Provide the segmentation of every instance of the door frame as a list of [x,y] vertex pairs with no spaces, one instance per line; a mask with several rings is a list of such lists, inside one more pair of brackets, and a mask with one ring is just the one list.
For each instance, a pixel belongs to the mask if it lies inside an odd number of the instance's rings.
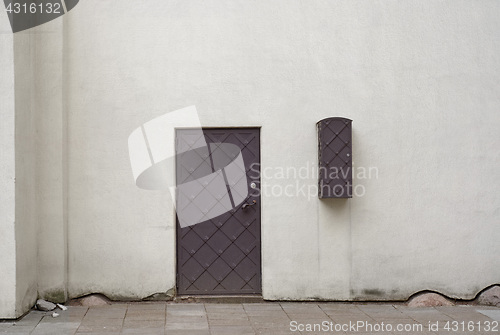
[[[175,256],[175,296],[184,297],[194,296],[196,295],[183,294],[179,294],[179,269],[178,260],[179,262],[178,253],[178,237],[177,239],[178,230],[176,204],[177,199],[176,196],[173,200],[174,245]],[[263,285],[263,258],[262,237],[263,233],[262,226],[262,215],[263,205],[262,187],[259,192],[260,210],[259,215],[260,233],[258,247],[260,250],[259,254],[260,256],[260,283],[261,293],[249,294],[242,293],[237,295],[248,296],[263,297],[264,290]],[[259,182],[260,188],[262,183],[262,154],[261,150],[262,148],[261,144],[262,134],[262,126],[202,126],[202,131],[206,129],[212,130],[221,129],[258,129],[258,138],[259,150],[258,161],[260,166],[259,173]],[[174,149],[176,153],[176,143],[178,136],[178,131],[182,130],[199,129],[194,127],[174,127]],[[173,164],[173,169],[174,173],[173,178],[176,185],[177,175],[177,157],[176,155]],[[223,297],[231,297],[231,295],[223,295]]]

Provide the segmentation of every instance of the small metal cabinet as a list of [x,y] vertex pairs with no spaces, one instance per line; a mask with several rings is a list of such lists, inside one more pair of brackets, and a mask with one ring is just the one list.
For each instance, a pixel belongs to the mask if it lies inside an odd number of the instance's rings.
[[332,117],[321,120],[317,123],[318,139],[318,159],[319,157],[318,171],[319,185],[318,194],[319,198],[352,198],[352,120],[340,117]]

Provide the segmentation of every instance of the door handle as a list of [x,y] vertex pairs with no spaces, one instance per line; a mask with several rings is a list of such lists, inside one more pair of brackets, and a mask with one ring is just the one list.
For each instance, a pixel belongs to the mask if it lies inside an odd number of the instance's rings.
[[254,206],[257,202],[255,201],[257,200],[254,200],[250,203],[246,203],[242,205],[242,209],[246,209],[248,207]]

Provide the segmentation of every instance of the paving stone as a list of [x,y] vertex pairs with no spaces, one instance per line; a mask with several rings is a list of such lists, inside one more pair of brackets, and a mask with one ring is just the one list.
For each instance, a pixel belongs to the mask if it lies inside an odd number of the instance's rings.
[[120,332],[122,328],[122,326],[118,326],[100,325],[80,325],[80,326],[77,331],[80,333],[88,333],[93,332],[91,333],[100,332]]
[[145,312],[137,312],[133,313],[129,312],[126,315],[125,320],[165,320],[166,316],[166,315],[165,311],[158,311],[150,312],[152,311],[147,311]]
[[327,317],[326,313],[316,304],[303,304],[299,305],[293,304],[281,304],[282,307],[286,314],[292,319],[293,319],[299,316],[308,316],[314,318],[323,317]]
[[138,335],[164,335],[166,330],[162,327],[159,328],[123,328],[121,334],[128,334],[133,335],[131,334]]
[[255,332],[253,328],[248,326],[214,326],[216,327],[211,327],[210,330],[212,335],[233,335],[237,334],[240,335],[255,334]]
[[202,330],[184,329],[186,330],[167,330],[169,331],[165,333],[168,335],[210,335],[210,331],[208,329]]
[[[267,329],[258,329],[256,330],[256,334],[263,335],[283,335],[288,334],[286,335],[295,334],[289,331],[291,330],[285,329],[278,329],[271,328]],[[336,333],[339,334],[343,334],[341,333]]]
[[414,320],[410,318],[406,319],[395,319],[381,318],[377,318],[372,321],[374,322],[380,323],[382,322],[385,324],[390,324],[394,325],[401,324],[419,324],[419,322]]
[[366,313],[358,309],[352,309],[350,310],[344,310],[346,311],[338,310],[324,310],[323,312],[328,315],[337,315],[341,316],[344,315],[348,316],[361,315],[366,315]]
[[207,316],[209,320],[223,319],[240,320],[248,320],[248,315],[245,313],[207,313]]
[[333,320],[329,318],[326,316],[323,318],[313,318],[306,315],[303,316],[298,316],[294,318],[290,318],[292,319],[287,322],[289,323],[293,321],[298,323],[301,324],[310,324],[308,323],[317,324],[315,323],[320,324],[324,321],[332,322]]
[[31,334],[36,335],[47,335],[62,334],[66,334],[70,335],[75,333],[79,327],[79,323],[42,323],[37,325]]
[[387,314],[381,313],[377,313],[371,312],[373,313],[367,313],[366,315],[372,319],[376,320],[380,319],[389,320],[395,321],[393,320],[399,321],[403,320],[412,319],[410,316],[400,312],[394,313],[385,313]]
[[243,304],[243,307],[246,312],[253,311],[260,311],[264,312],[269,311],[283,311],[282,307],[278,304],[266,303],[249,303],[247,304]]
[[291,319],[285,314],[272,314],[270,315],[248,315],[249,320],[254,321],[259,321],[264,322],[273,320],[282,321],[286,321]]
[[[416,332],[410,331],[406,331],[398,332],[396,331],[392,332],[392,334],[397,335],[435,335],[438,333],[427,330],[423,331],[414,331]],[[459,335],[455,333],[455,334],[448,332],[447,331],[447,335]],[[478,334],[473,334],[476,335]],[[471,335],[470,333],[469,335]]]
[[290,323],[289,319],[288,321],[281,322],[261,323],[256,323],[252,322],[251,325],[256,329],[268,329],[272,328],[277,329],[289,329]]
[[153,309],[151,308],[145,309],[129,308],[127,311],[127,315],[140,314],[160,314],[165,315],[166,311],[167,312],[165,307],[163,308]]
[[74,316],[66,314],[61,314],[59,317],[55,318],[49,315],[50,316],[46,316],[39,322],[44,323],[48,323],[52,324],[61,323],[76,323],[80,324],[83,320],[83,316]]
[[285,330],[290,331],[290,323],[288,322],[286,323],[270,325],[253,325],[253,328],[256,330],[268,330],[272,329],[277,330]]
[[271,321],[250,321],[251,325],[252,325],[255,327],[265,328],[274,327],[281,327],[284,325],[289,325],[291,320],[273,320]]
[[114,310],[94,309],[89,309],[87,313],[85,314],[85,318],[124,318],[127,311],[125,310]]
[[141,303],[139,304],[131,304],[128,306],[128,310],[131,311],[137,310],[142,311],[154,310],[159,311],[165,311],[166,309],[166,304],[164,303]]
[[[366,321],[370,323],[399,324],[421,324],[423,332],[401,332],[393,331],[391,335],[404,335],[433,333],[428,330],[429,321],[438,322],[441,329],[447,321],[482,321],[500,318],[500,308],[484,306],[450,306],[413,308],[401,305],[395,306],[380,304],[291,303],[235,304],[151,304],[138,304],[133,303],[87,308],[70,306],[69,311],[60,311],[61,316],[53,319],[48,312],[32,311],[17,323],[11,322],[0,322],[0,334],[28,334],[32,331],[33,335],[112,334],[138,334],[143,335],[174,334],[205,335],[229,334],[233,335],[244,334],[290,334],[290,319],[305,324],[320,324],[324,321],[349,324],[349,322]],[[301,332],[305,334],[314,334],[314,332]],[[344,332],[334,332],[339,335]],[[362,335],[362,331],[355,334]],[[473,334],[480,335],[480,331]]]
[[281,307],[286,311],[303,310],[312,311],[317,310],[321,310],[317,303],[288,303],[284,302],[286,303],[280,303]]
[[21,326],[15,325],[13,326],[8,328],[4,330],[0,330],[0,334],[30,334],[33,329],[34,329],[35,325],[31,326]]
[[207,310],[207,315],[236,315],[245,314],[245,311],[242,309],[233,310],[229,309],[217,309],[215,310]]
[[347,303],[329,302],[321,302],[316,304],[321,308],[324,309],[336,309],[341,310],[358,309],[358,306],[360,305],[353,303]]
[[[480,309],[482,310],[478,310],[478,312],[488,317],[493,320],[498,321],[500,322],[500,309],[496,310],[488,310]],[[500,330],[500,324],[497,328]]]
[[251,322],[253,327],[256,329],[267,328],[287,328],[287,330],[290,326],[290,320],[275,320],[277,321],[269,322]]
[[201,303],[167,303],[166,306],[167,310],[170,309],[181,310],[179,309],[196,310],[205,310],[205,304]]
[[436,310],[435,309],[431,310],[425,310],[421,311],[417,310],[407,310],[403,312],[404,314],[409,316],[411,318],[419,322],[438,321],[452,321],[453,319],[447,315]]
[[30,313],[24,316],[23,318],[16,322],[16,325],[21,326],[27,326],[34,325],[38,324],[45,315],[49,315],[46,313],[34,313],[30,312]]
[[364,311],[392,311],[396,309],[396,307],[392,304],[377,303],[375,304],[360,304],[356,305],[357,308]]
[[113,310],[127,310],[131,308],[132,308],[133,304],[127,303],[112,303],[111,305],[97,306],[93,307],[89,307],[89,309],[93,309],[98,310],[98,309]]
[[205,310],[193,309],[167,309],[167,313],[166,311],[167,316],[187,316],[185,317],[194,316],[205,316],[206,314]]
[[124,323],[123,324],[123,328],[157,328],[164,327],[165,325],[165,320],[156,321],[146,320],[142,320],[138,321],[132,320],[132,321],[125,319]]
[[205,316],[167,316],[167,322],[178,323],[207,323],[209,319]]
[[477,310],[476,311],[477,306],[470,306],[469,308],[465,308],[461,307],[462,308],[444,307],[436,307],[439,311],[457,321],[484,321],[491,320],[486,315],[482,314]]
[[215,320],[209,320],[209,323],[210,327],[217,326],[224,326],[228,325],[241,326],[251,326],[251,322],[247,319],[217,319]]
[[116,326],[120,326],[124,323],[122,318],[84,318],[81,323],[81,325],[89,326],[96,325],[101,325],[106,326],[104,325]]
[[414,320],[409,316],[402,313],[400,314],[386,314],[388,315],[380,314],[369,314],[368,316],[373,319],[376,320],[390,321],[401,322]]
[[324,310],[324,313],[328,315],[347,315],[351,316],[356,315],[366,315],[366,313],[358,309],[352,309],[348,310]]
[[165,327],[168,331],[173,330],[204,330],[209,328],[209,327],[208,323],[179,323],[167,322]]
[[219,311],[221,310],[225,311],[240,312],[244,312],[244,309],[242,304],[205,304],[205,308],[207,312],[215,311]]
[[68,306],[68,310],[60,314],[64,315],[77,316],[81,316],[81,317],[85,316],[88,310],[88,307],[78,306]]

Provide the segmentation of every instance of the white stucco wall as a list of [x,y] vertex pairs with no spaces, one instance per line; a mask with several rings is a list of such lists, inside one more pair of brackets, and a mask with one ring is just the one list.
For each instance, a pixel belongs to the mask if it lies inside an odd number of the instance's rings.
[[39,266],[37,274],[38,286],[38,293],[41,297],[50,301],[65,302],[67,298],[67,214],[66,210],[67,206],[66,190],[67,186],[66,115],[64,111],[65,100],[64,95],[65,87],[63,79],[64,57],[64,18],[60,18],[33,29],[36,33],[34,44],[36,51],[36,56],[34,60],[36,89],[34,93],[34,105],[36,106],[37,142],[36,158],[37,188],[38,247],[37,254]]
[[[315,122],[327,116],[345,116],[354,120],[354,166],[377,168],[379,178],[355,181],[366,188],[366,195],[349,200],[320,200],[301,196],[290,198],[268,196],[262,199],[263,288],[266,299],[404,299],[418,290],[431,289],[455,297],[472,298],[480,289],[500,281],[499,252],[499,148],[499,61],[500,4],[488,1],[417,1],[413,2],[309,1],[202,1],[186,2],[152,1],[146,5],[86,0],[68,15],[68,70],[69,200],[69,284],[70,296],[99,291],[114,297],[143,297],[175,286],[174,214],[168,193],[142,191],[133,185],[127,154],[127,135],[140,124],[166,112],[195,104],[204,126],[262,126],[262,167],[300,167],[316,163],[317,151]],[[286,185],[290,180],[263,179],[264,186]],[[299,183],[315,186],[315,177]]]
[[1,113],[0,132],[0,190],[0,232],[0,317],[11,318],[15,317],[16,287],[15,220],[15,153],[14,149],[15,109],[14,68],[14,53],[13,34],[8,34],[10,27],[7,17],[0,16],[0,71],[1,75],[0,86],[0,109]]
[[[498,38],[500,3],[488,1],[256,1],[202,1],[180,2],[150,0],[146,5],[138,2],[83,0],[65,17],[42,26],[49,32],[33,38],[36,51],[35,92],[27,93],[28,83],[15,88],[21,101],[15,112],[26,111],[15,124],[29,131],[37,130],[35,160],[24,155],[25,168],[36,166],[36,190],[23,187],[25,208],[32,208],[31,190],[36,196],[38,227],[30,215],[18,233],[21,257],[38,253],[38,292],[43,296],[65,295],[74,297],[99,291],[115,299],[143,298],[175,287],[175,218],[169,192],[143,191],[134,185],[128,155],[127,138],[134,129],[157,115],[195,104],[204,127],[260,126],[263,176],[262,184],[265,189],[298,183],[298,196],[290,197],[266,195],[262,198],[263,295],[265,299],[401,300],[420,290],[434,290],[455,298],[472,299],[480,289],[500,282],[499,175],[500,42]],[[365,193],[350,200],[324,199],[300,194],[318,183],[313,173],[317,158],[316,121],[334,115],[353,119],[353,153],[356,189]],[[305,179],[277,179],[274,170],[288,167],[309,172]],[[31,255],[21,268],[27,273],[17,291],[30,291],[34,278]],[[30,153],[32,140],[28,135],[17,142],[16,153]],[[371,179],[356,174],[371,168]],[[25,101],[34,101],[34,118]],[[29,231],[41,232],[36,240]],[[15,72],[24,80],[30,76]],[[26,169],[18,174],[31,176]],[[18,65],[23,56],[16,55]]]
[[15,237],[16,259],[16,317],[20,316],[29,310],[34,304],[37,298],[37,255],[38,235],[36,203],[36,139],[35,108],[33,96],[34,92],[34,71],[33,60],[34,54],[33,43],[35,35],[28,31],[14,34],[15,97],[15,176],[16,180],[15,189]]
[[35,135],[36,131],[33,108],[32,90],[33,86],[33,35],[29,33],[12,34],[7,16],[3,12],[0,16],[0,109],[1,113],[0,134],[0,186],[1,190],[0,213],[0,271],[1,275],[0,286],[0,318],[15,318],[21,316],[32,307],[37,297],[37,227],[35,190],[36,186]]

